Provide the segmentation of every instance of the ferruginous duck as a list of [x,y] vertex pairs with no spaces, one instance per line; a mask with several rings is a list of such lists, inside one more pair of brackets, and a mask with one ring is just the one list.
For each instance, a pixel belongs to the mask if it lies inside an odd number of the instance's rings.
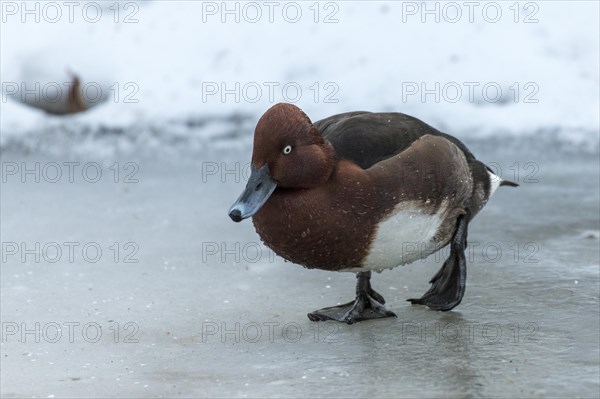
[[229,215],[236,223],[251,216],[257,232],[264,243],[284,259],[308,268],[357,273],[356,299],[346,304],[326,308],[307,314],[311,321],[334,320],[350,324],[364,320],[397,316],[384,306],[385,299],[370,286],[371,272],[389,269],[425,258],[449,244],[451,253],[432,280],[429,290],[418,299],[408,299],[413,304],[425,305],[434,310],[448,311],[459,305],[465,292],[466,276],[465,251],[469,224],[499,186],[516,184],[494,175],[489,167],[477,160],[461,141],[432,127],[413,117],[399,113],[352,112],[335,115],[313,123],[303,111],[294,105],[282,103],[271,107],[259,120],[255,130],[250,176],[245,190],[229,210]]

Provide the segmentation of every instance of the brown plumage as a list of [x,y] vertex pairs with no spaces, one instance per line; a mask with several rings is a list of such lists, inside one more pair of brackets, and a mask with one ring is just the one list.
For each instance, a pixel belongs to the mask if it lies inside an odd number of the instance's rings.
[[[390,268],[425,257],[452,242],[451,255],[432,282],[432,288],[420,300],[411,300],[439,310],[449,310],[461,302],[466,274],[464,251],[468,223],[483,207],[496,187],[503,182],[478,161],[462,142],[412,117],[398,113],[354,112],[336,115],[314,123],[296,106],[289,104],[276,104],[260,118],[255,131],[251,176],[245,191],[230,211],[231,218],[236,221],[252,216],[255,228],[264,243],[285,259],[309,268],[359,272],[359,295],[354,303],[310,313],[311,320],[332,319],[349,322],[378,317],[388,317],[391,313],[383,308],[383,298],[369,287],[370,271]],[[405,258],[402,250],[411,240],[422,248],[422,252]]]

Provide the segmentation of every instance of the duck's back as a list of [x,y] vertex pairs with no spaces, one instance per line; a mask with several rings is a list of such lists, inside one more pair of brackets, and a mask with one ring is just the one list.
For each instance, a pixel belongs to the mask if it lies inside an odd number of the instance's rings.
[[314,123],[314,125],[326,139],[332,143],[339,157],[352,160],[365,170],[377,163],[400,153],[407,149],[413,143],[421,137],[427,134],[444,137],[459,147],[469,161],[475,158],[461,141],[432,127],[418,119],[401,113],[374,113],[363,111],[358,111],[334,115]]
[[491,191],[489,168],[475,157],[461,141],[454,137],[438,130],[418,119],[401,113],[375,113],[363,111],[358,111],[334,115],[314,123],[314,125],[327,140],[331,142],[336,151],[338,157],[351,160],[364,169],[368,169],[378,163],[401,153],[408,149],[414,142],[426,135],[430,135],[442,137],[457,146],[464,155],[468,163],[473,181],[472,206],[472,218],[483,207],[489,198]]

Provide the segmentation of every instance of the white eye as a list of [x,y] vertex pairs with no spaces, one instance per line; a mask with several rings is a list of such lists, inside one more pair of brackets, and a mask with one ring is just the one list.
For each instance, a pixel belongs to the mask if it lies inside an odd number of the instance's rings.
[[287,145],[283,150],[283,154],[286,155],[290,154],[292,150],[292,146],[291,145]]

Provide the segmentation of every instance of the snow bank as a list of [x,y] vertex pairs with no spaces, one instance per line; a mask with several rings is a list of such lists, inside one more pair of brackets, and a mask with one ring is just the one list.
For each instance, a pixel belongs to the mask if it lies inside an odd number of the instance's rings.
[[[1,33],[2,108],[0,145],[4,150],[21,146],[37,148],[86,139],[88,145],[108,131],[119,146],[173,143],[188,140],[209,145],[214,136],[247,139],[258,116],[272,104],[282,101],[295,102],[314,120],[347,110],[398,111],[414,115],[437,127],[461,137],[553,135],[563,141],[597,149],[600,126],[598,2],[529,2],[516,8],[513,2],[488,3],[388,2],[227,2],[126,2],[77,3],[71,8],[63,3],[28,3],[29,15],[21,2],[3,2]],[[18,102],[28,97],[23,88],[45,100],[47,87],[66,86],[69,70],[79,74],[88,96],[100,104],[84,113],[58,118]]]

